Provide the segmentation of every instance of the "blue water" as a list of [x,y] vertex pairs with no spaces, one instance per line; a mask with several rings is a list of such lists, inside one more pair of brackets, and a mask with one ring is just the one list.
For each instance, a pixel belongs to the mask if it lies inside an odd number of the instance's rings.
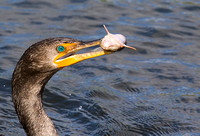
[[11,88],[10,84],[13,70],[20,57],[27,48],[32,44],[46,38],[64,36],[87,41],[102,38],[106,33],[102,25],[105,24],[111,33],[120,33],[126,36],[128,41],[128,45],[135,47],[137,50],[124,49],[119,52],[106,56],[90,59],[65,68],[54,76],[48,83],[45,89],[43,102],[46,111],[54,123],[58,131],[61,136],[83,136],[87,135],[92,136],[128,136],[141,135],[145,136],[154,135],[179,136],[196,136],[200,135],[200,45],[200,2],[196,0],[83,0],[48,1],[36,0],[1,0],[0,3],[0,135],[11,136],[19,136],[26,135],[19,122],[12,103],[11,94]]

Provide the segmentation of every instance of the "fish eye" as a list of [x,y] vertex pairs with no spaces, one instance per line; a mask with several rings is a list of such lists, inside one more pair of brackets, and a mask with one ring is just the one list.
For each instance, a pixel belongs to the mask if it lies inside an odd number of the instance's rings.
[[65,47],[61,45],[57,47],[57,49],[59,52],[63,52],[65,49]]

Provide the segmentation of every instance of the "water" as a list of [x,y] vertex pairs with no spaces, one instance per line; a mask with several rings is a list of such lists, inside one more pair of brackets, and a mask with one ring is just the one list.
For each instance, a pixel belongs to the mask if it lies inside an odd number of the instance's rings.
[[137,135],[196,136],[200,135],[200,52],[199,54],[200,46],[200,2],[195,0],[167,0],[163,1],[155,0],[83,0],[55,1],[51,0],[47,1],[21,0],[1,0],[0,5],[0,134],[7,136],[20,136],[25,134],[19,122],[12,104],[10,83],[13,70],[18,60],[24,51],[29,46],[34,43],[45,38],[63,36],[70,37],[82,40],[93,40],[103,37],[106,33],[102,25],[105,23],[111,33],[123,33],[128,39],[128,44],[135,47],[137,51],[126,49],[111,55],[90,59],[64,69],[56,74],[48,83],[45,90],[43,103],[46,111],[53,121],[60,135],[65,136],[83,136],[87,135],[94,136],[130,136]]

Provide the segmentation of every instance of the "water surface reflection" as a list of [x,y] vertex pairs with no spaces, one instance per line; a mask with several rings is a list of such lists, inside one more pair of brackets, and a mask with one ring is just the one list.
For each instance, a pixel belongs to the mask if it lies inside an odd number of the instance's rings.
[[10,83],[13,70],[19,58],[28,46],[40,40],[45,38],[62,36],[71,37],[83,40],[92,40],[103,37],[106,33],[101,24],[105,24],[112,33],[121,33],[127,36],[128,44],[137,48],[135,52],[126,48],[120,52],[107,56],[91,59],[66,68],[56,74],[47,85],[44,94],[44,107],[56,126],[60,135],[83,135],[100,136],[104,135],[119,136],[146,135],[200,135],[200,88],[200,62],[199,45],[200,41],[199,37],[200,21],[199,13],[200,7],[200,2],[193,0],[188,1],[180,0],[177,1],[173,0],[164,1],[152,0],[97,0],[55,1],[51,0],[47,2],[40,0],[36,1],[30,0],[26,1],[22,0],[5,0],[0,2],[0,109],[0,134],[6,135],[25,135],[24,131],[19,123],[12,104]]

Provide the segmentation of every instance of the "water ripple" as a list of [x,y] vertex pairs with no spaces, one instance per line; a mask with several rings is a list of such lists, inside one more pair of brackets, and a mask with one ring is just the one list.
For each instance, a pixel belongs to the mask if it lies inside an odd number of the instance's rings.
[[128,45],[136,47],[136,51],[125,49],[107,56],[103,56],[81,62],[75,65],[65,68],[54,75],[47,85],[44,94],[44,106],[46,111],[53,121],[60,135],[74,136],[78,135],[103,136],[158,135],[171,135],[175,136],[184,135],[199,135],[200,118],[200,87],[199,83],[200,79],[199,30],[200,26],[199,19],[200,2],[195,0],[180,0],[176,1],[172,0],[163,1],[153,0],[93,0],[47,1],[4,0],[0,2],[0,109],[0,135],[25,135],[16,115],[11,98],[11,88],[10,83],[13,70],[18,60],[28,46],[44,38],[63,36],[75,38],[83,40],[92,40],[102,38],[106,33],[101,24],[106,24],[111,33],[121,33],[127,37]]

